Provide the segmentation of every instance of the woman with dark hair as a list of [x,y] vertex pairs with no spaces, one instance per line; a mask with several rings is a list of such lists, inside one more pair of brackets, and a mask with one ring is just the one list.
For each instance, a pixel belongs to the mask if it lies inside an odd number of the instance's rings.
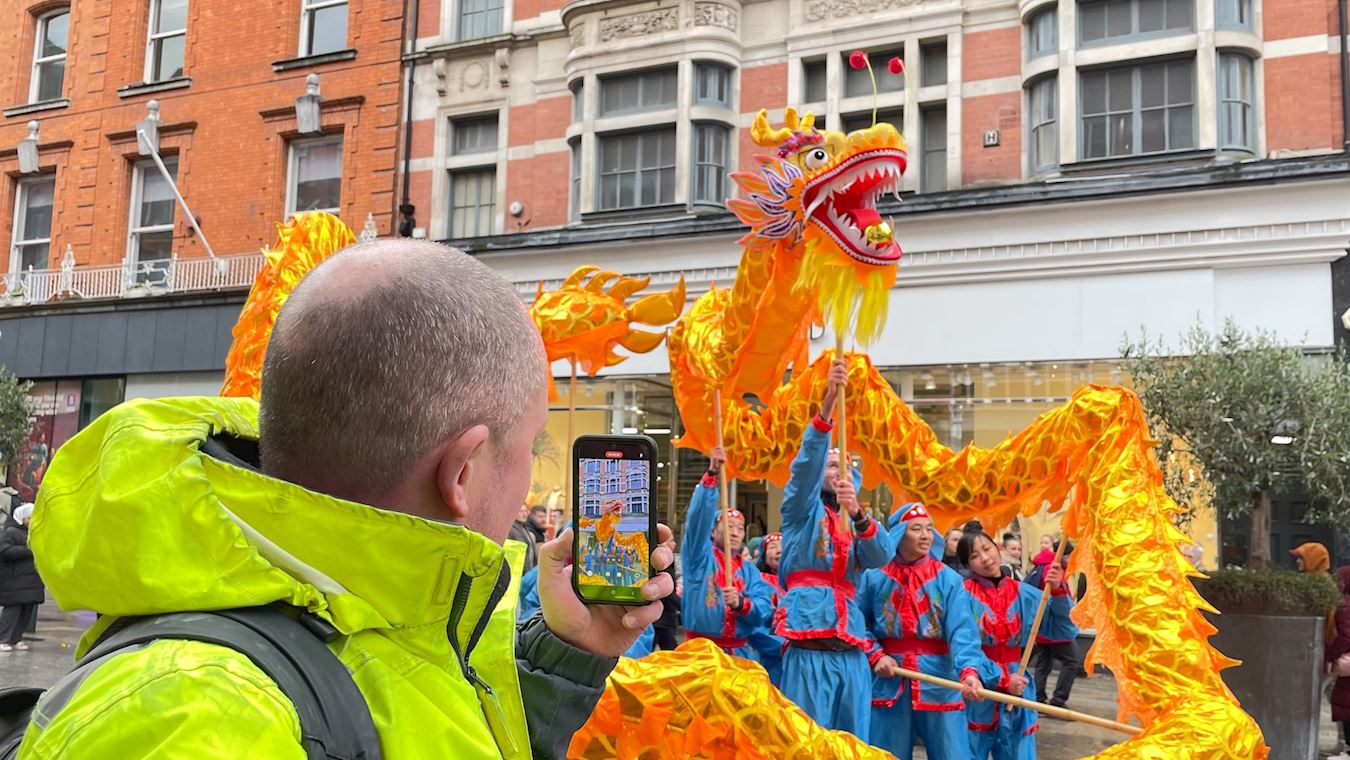
[[1339,723],[1347,749],[1327,760],[1350,760],[1350,565],[1337,569],[1336,580],[1344,601],[1335,614],[1336,631],[1326,648],[1325,657],[1331,673],[1336,677],[1331,695],[1332,720]]
[[[978,624],[983,652],[1001,668],[998,689],[1030,699],[1035,699],[1034,685],[1020,669],[1020,659],[1043,594],[1040,589],[1007,576],[1002,565],[1000,548],[984,530],[966,531],[956,547],[959,559],[972,573],[963,583],[974,603],[973,616]],[[1038,715],[1035,711],[1011,708],[997,703],[967,701],[966,708],[972,759],[981,760],[1032,760],[1036,757],[1035,736]],[[1063,569],[1052,563],[1045,572],[1045,582],[1052,590],[1046,614],[1046,625],[1058,618],[1067,619],[1072,605],[1063,583]]]

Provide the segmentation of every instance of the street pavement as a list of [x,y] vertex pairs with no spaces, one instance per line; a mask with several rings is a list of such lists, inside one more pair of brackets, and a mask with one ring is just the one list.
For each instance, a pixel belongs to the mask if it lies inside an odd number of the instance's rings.
[[[94,621],[94,614],[86,612],[64,612],[49,602],[40,608],[36,638],[29,638],[30,651],[0,652],[0,686],[48,686],[64,674],[72,665],[74,648],[81,634]],[[1072,760],[1089,756],[1118,742],[1123,737],[1111,731],[1081,723],[1063,721],[1042,716],[1038,742],[1038,757],[1042,760]],[[1108,673],[1087,678],[1080,677],[1075,683],[1068,707],[1074,710],[1112,719],[1116,717],[1116,683]],[[1338,726],[1330,721],[1329,706],[1323,701],[1321,741],[1321,758],[1339,751]],[[914,757],[927,758],[920,749]]]

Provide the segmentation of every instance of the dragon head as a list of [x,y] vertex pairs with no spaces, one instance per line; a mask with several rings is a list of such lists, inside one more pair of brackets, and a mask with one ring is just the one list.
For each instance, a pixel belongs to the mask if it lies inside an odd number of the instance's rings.
[[822,309],[838,327],[854,321],[858,339],[868,342],[877,336],[884,322],[885,303],[902,253],[890,227],[877,211],[877,201],[888,193],[897,193],[908,160],[905,140],[892,125],[883,122],[848,134],[815,128],[813,113],[801,116],[790,106],[785,112],[785,126],[772,128],[765,111],[760,111],[750,133],[757,146],[776,149],[776,155],[760,156],[761,172],[733,174],[747,197],[728,201],[728,207],[752,228],[742,240],[743,245],[803,244],[805,254],[795,287],[816,292]]

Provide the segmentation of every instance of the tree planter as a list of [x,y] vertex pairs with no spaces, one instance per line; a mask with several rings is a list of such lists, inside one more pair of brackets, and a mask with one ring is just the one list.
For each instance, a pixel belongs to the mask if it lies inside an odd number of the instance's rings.
[[1224,613],[1210,618],[1219,630],[1210,642],[1225,655],[1242,661],[1242,665],[1224,670],[1221,676],[1243,707],[1257,722],[1271,751],[1270,757],[1291,760],[1317,760],[1325,620],[1321,617],[1239,614]]

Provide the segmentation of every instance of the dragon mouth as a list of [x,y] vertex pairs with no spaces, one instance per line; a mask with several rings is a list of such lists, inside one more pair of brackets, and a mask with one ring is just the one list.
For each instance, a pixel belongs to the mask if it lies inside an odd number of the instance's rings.
[[906,152],[897,148],[879,148],[864,151],[854,155],[812,179],[804,188],[803,199],[807,218],[828,235],[850,257],[862,263],[874,266],[894,265],[901,257],[901,249],[886,232],[871,240],[867,230],[883,222],[876,208],[877,201],[886,193],[897,193],[907,162]]

